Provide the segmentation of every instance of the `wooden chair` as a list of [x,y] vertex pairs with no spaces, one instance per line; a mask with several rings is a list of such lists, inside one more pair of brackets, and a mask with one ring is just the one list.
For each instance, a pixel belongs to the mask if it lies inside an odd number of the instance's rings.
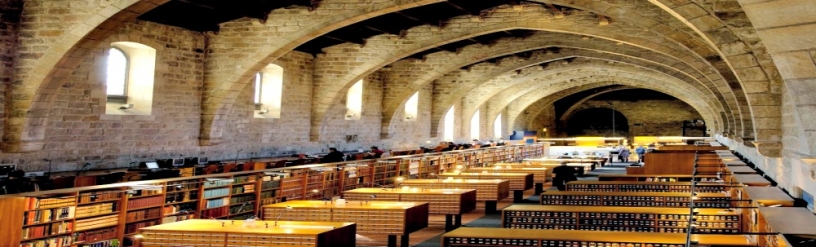
[[203,169],[202,174],[212,174],[218,171],[219,167],[218,165],[212,164],[210,165],[209,165]]
[[355,160],[360,160],[364,159],[364,154],[360,153],[361,154],[355,154],[354,156]]
[[273,168],[278,168],[285,167],[285,166],[288,161],[286,160],[278,160],[280,161],[275,162],[272,167]]
[[248,162],[241,165],[241,171],[248,171],[253,170],[254,167],[256,163],[254,162]]
[[233,163],[228,163],[230,164],[225,164],[223,167],[222,173],[225,173],[232,172],[237,168],[237,164]]

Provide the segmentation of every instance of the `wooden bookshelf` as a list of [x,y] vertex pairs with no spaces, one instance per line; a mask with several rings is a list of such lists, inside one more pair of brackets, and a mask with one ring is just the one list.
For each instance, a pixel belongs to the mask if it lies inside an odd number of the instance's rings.
[[[634,232],[687,233],[689,210],[685,208],[650,207],[644,208],[622,207],[567,206],[517,205],[512,205],[502,210],[502,227],[507,228],[532,229],[581,230]],[[743,232],[741,228],[741,215],[735,211],[728,212],[718,209],[697,209],[695,233],[700,234],[730,234]]]
[[696,181],[707,182],[714,182],[718,180],[718,177],[715,175],[699,175],[695,176],[691,175],[677,174],[653,175],[643,174],[632,175],[628,174],[624,175],[620,174],[599,174],[598,177],[598,181],[628,181],[651,182],[690,182],[694,177]]
[[355,222],[357,226],[357,234],[390,235],[405,236],[428,226],[428,219],[429,203],[419,202],[377,201],[365,203],[356,201],[339,204],[333,201],[304,201],[298,200],[263,206],[263,219],[268,221],[281,220],[347,222]]
[[245,221],[240,220],[227,222],[223,221],[194,219],[190,220],[148,227],[140,229],[139,233],[142,237],[139,241],[139,247],[160,247],[181,245],[186,246],[206,246],[210,247],[221,246],[227,247],[240,246],[272,247],[277,246],[295,246],[300,247],[313,246],[317,247],[326,246],[355,246],[356,223],[328,222],[258,221],[244,225]]
[[[682,233],[653,233],[631,232],[609,232],[578,230],[550,230],[528,229],[486,228],[469,227],[459,229],[443,234],[441,238],[441,247],[475,247],[498,246],[531,246],[552,247],[593,246],[656,247],[680,247],[685,246],[687,235]],[[745,236],[739,235],[695,234],[690,238],[700,244],[696,246],[720,246],[743,247],[756,247],[756,243],[748,241]]]
[[[647,182],[625,181],[572,181],[567,183],[566,187],[567,191],[594,191],[617,192],[691,192],[691,182]],[[721,183],[715,183],[701,182],[696,185],[696,191],[704,193],[715,193],[724,192],[735,186]]]
[[[378,165],[378,159],[342,162],[213,174],[70,188],[13,195],[0,195],[0,207],[13,219],[21,216],[21,220],[11,220],[9,224],[0,224],[0,232],[14,237],[0,239],[0,246],[14,247],[40,240],[61,240],[63,245],[116,244],[124,247],[133,246],[137,229],[156,224],[164,224],[193,219],[241,220],[257,215],[263,206],[289,200],[309,198],[316,199],[340,195],[344,190],[393,184],[395,176],[402,172],[402,165],[391,170],[385,165]],[[510,162],[535,155],[541,155],[545,145],[533,144],[500,147],[475,151],[412,155],[394,157],[401,160],[420,159],[420,174],[432,175],[434,167],[455,167],[460,164],[482,165],[492,162]],[[66,207],[82,215],[56,219],[51,222],[39,222],[23,224],[28,211],[52,211],[44,208],[24,209],[33,199],[48,200],[69,197]],[[53,223],[57,230],[71,222],[71,228],[51,235],[43,235],[36,239],[22,239],[22,230],[34,226],[49,225]],[[160,187],[154,192],[146,192],[145,186]],[[411,168],[407,163],[405,167],[409,173]],[[262,164],[255,167],[260,168],[266,166]]]
[[[591,206],[617,206],[640,207],[665,207],[688,208],[691,197],[690,193],[680,192],[600,192],[596,191],[592,192],[570,191],[544,191],[540,196],[540,205],[568,205]],[[695,202],[695,208],[730,208],[738,206],[737,202],[732,200],[731,196],[723,193],[698,193]]]
[[454,179],[450,176],[449,179],[413,179],[405,180],[401,183],[406,186],[428,189],[476,189],[476,200],[485,202],[485,214],[491,214],[496,213],[497,202],[510,196],[510,184],[509,180],[491,179]]

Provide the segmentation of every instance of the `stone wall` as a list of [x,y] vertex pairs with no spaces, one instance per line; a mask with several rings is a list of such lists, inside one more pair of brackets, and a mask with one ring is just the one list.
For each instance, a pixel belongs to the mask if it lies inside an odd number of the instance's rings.
[[[18,33],[20,22],[20,13],[22,10],[22,0],[0,0],[0,106],[5,106],[0,108],[0,116],[5,116],[6,110],[6,95],[7,85],[13,82],[15,55],[17,44]],[[2,136],[6,118],[4,117],[0,122],[0,136]]]
[[[588,100],[584,102],[573,111],[565,114],[573,114],[585,109],[598,108],[607,108],[611,107],[618,111],[622,113],[626,118],[629,125],[629,136],[680,136],[682,133],[682,125],[684,120],[702,119],[699,113],[687,104],[679,100],[665,100],[611,101]],[[686,136],[700,136],[700,131],[686,132]],[[609,102],[613,103],[610,107]]]

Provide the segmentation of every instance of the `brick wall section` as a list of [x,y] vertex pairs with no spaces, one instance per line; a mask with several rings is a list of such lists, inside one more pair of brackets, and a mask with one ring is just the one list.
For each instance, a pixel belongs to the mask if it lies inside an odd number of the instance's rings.
[[20,23],[20,16],[22,9],[22,0],[0,0],[0,106],[5,106],[0,108],[0,116],[4,116],[0,122],[0,136],[2,136],[5,124],[7,111],[6,107],[11,105],[6,104],[6,94],[11,91],[7,91],[7,85],[13,81],[14,67],[16,58],[15,53],[17,45],[18,32]]

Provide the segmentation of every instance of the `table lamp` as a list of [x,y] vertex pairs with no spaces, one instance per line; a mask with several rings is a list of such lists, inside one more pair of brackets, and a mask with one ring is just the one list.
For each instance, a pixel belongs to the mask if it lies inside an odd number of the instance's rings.
[[[282,212],[277,216],[274,222],[274,226],[276,226],[278,225],[278,221],[284,214],[286,212],[289,210],[293,209],[292,208],[291,206],[286,206]],[[266,228],[269,228],[268,223],[266,223]]]

